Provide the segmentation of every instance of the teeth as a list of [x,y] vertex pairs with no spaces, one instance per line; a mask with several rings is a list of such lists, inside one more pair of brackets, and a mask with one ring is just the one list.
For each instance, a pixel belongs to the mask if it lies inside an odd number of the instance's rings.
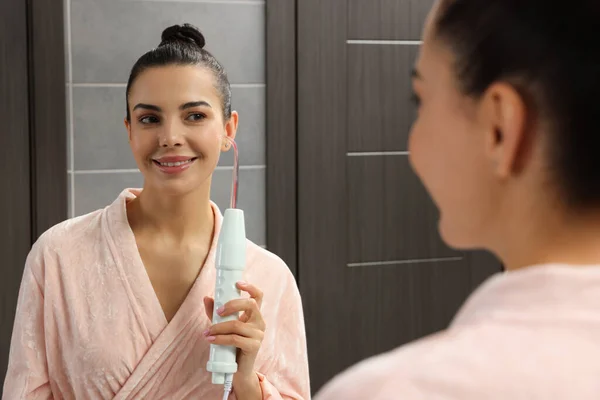
[[184,165],[192,162],[192,159],[189,159],[191,160],[176,162],[169,162],[163,163],[159,162],[160,165],[163,166],[171,167]]

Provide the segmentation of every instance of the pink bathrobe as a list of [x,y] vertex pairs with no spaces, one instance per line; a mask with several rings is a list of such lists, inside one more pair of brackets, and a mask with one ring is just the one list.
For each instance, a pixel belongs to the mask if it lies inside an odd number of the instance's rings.
[[[186,299],[172,320],[168,323],[141,260],[126,214],[126,202],[135,197],[135,191],[124,190],[113,204],[102,210],[61,223],[43,234],[33,247],[27,260],[20,292],[3,395],[4,400],[33,399],[94,399],[137,400],[222,399],[223,386],[211,384],[211,375],[205,371],[209,353],[209,344],[201,333],[210,326],[203,304],[203,296],[213,295],[215,280],[215,251],[222,215],[214,204],[215,236],[206,262]],[[255,365],[261,384],[264,399],[310,399],[305,331],[301,301],[293,275],[280,258],[248,241],[245,280],[259,287],[264,293],[262,312],[267,325],[264,340]]]
[[314,400],[585,400],[600,400],[600,266],[588,267],[570,267],[562,265],[544,265],[496,275],[483,284],[468,300],[447,330],[360,363],[334,379],[320,391]]

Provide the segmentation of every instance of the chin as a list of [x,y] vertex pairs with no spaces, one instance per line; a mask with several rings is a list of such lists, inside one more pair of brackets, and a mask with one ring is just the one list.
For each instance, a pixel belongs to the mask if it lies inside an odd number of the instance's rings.
[[178,174],[167,175],[153,168],[149,170],[144,171],[145,186],[154,190],[161,195],[170,196],[184,196],[201,189],[211,183],[212,170],[207,169],[205,165],[198,165]]
[[150,190],[161,196],[172,197],[182,197],[201,189],[206,184],[205,180],[195,179],[173,179],[171,180],[154,179],[145,181],[145,188]]
[[458,229],[457,224],[449,224],[447,220],[440,218],[438,225],[438,231],[443,242],[452,249],[457,250],[470,250],[478,247],[476,236],[469,233],[462,229]]

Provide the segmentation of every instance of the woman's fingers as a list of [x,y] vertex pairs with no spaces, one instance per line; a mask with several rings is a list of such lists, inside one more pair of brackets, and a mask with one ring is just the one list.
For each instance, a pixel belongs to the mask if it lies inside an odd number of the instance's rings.
[[207,337],[223,335],[232,335],[232,334],[261,341],[264,336],[264,332],[255,326],[238,320],[232,320],[213,325],[203,333]]
[[253,354],[257,353],[264,337],[264,332],[253,325],[236,320],[233,320],[213,325],[203,333],[211,344],[234,346],[247,354]]
[[239,281],[241,282],[237,282],[236,286],[241,290],[247,292],[250,296],[251,298],[255,299],[256,303],[257,303],[259,308],[261,307],[263,298],[263,292],[255,286],[244,281]]
[[254,324],[264,330],[264,322],[258,306],[257,301],[253,298],[247,298],[245,299],[236,299],[229,302],[217,310],[218,314],[223,317],[235,314],[241,312],[245,313],[242,319],[242,321]]
[[[238,367],[238,373],[247,376],[253,375],[254,363],[264,337],[264,332],[266,328],[260,309],[263,297],[263,292],[253,285],[243,282],[236,283],[237,288],[249,294],[251,298],[242,298],[231,300],[215,311],[220,317],[234,316],[238,317],[212,326],[203,333],[207,341],[216,345],[234,346],[240,350],[237,357]],[[213,298],[205,297],[204,302],[207,314],[212,321]]]
[[211,344],[231,346],[234,346],[239,349],[244,353],[249,354],[256,354],[259,349],[261,344],[261,340],[245,337],[235,334],[226,335],[210,336],[206,338]]

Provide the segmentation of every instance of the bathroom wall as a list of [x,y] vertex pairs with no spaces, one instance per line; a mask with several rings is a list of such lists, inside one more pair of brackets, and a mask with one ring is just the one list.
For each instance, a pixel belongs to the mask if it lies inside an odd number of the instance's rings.
[[[246,212],[247,236],[260,245],[265,245],[265,170],[265,1],[247,0],[64,0],[66,4],[66,36],[68,137],[69,216],[78,216],[108,205],[125,187],[141,187],[143,182],[130,151],[123,122],[125,114],[125,86],[131,67],[140,55],[159,44],[161,31],[170,24],[192,23],[201,29],[207,41],[206,49],[212,52],[226,67],[232,85],[233,107],[241,114],[237,139],[240,155],[240,175],[239,204]],[[222,157],[213,178],[212,198],[222,210],[228,206],[233,159],[230,151]]]

